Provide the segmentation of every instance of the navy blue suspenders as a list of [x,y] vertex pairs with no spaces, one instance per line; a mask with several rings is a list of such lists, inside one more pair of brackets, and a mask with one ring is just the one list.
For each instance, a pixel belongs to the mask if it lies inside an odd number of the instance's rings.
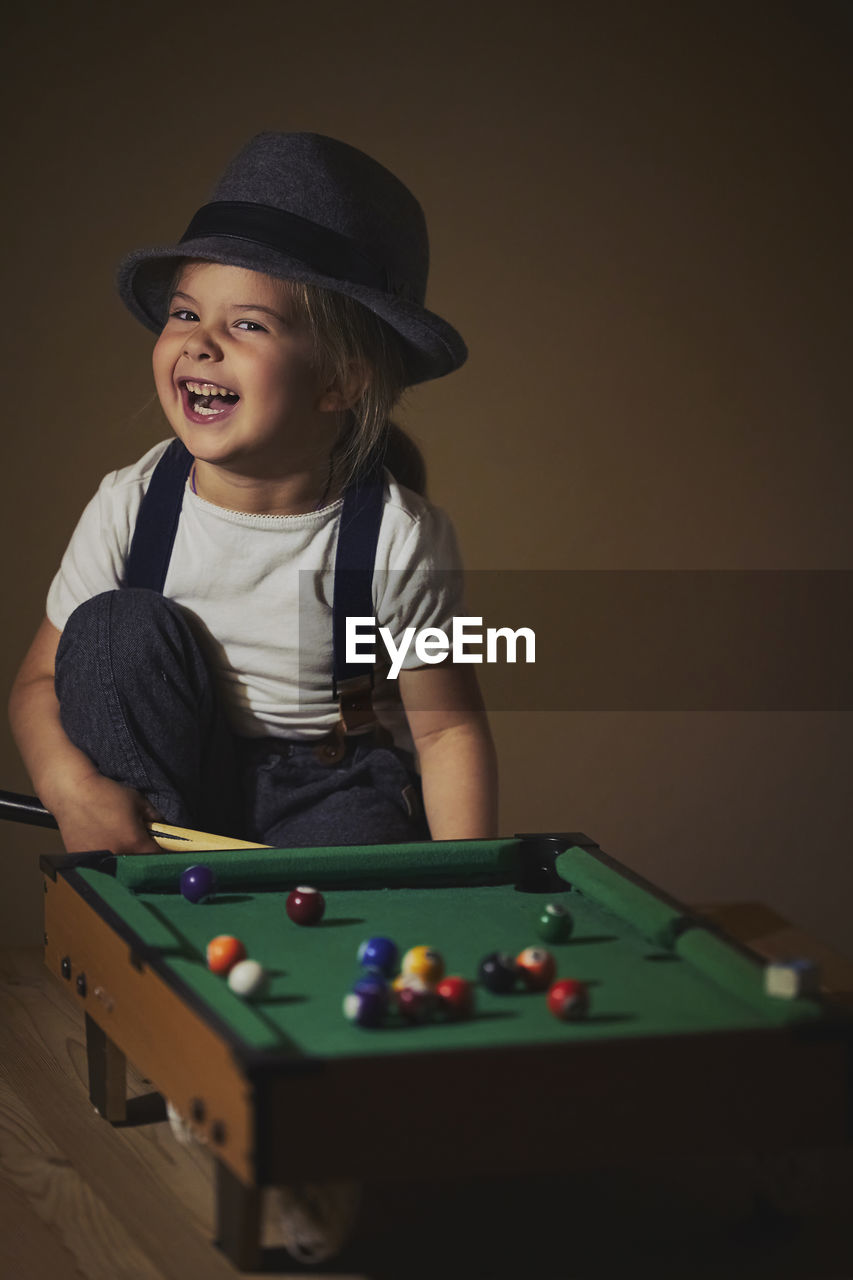
[[155,469],[141,504],[125,568],[125,587],[144,587],[162,593],[179,521],[185,486],[194,458],[180,441],[175,438],[166,449]]
[[[332,697],[339,701],[343,734],[371,731],[376,725],[370,694],[373,684],[373,664],[347,664],[345,660],[345,627],[347,617],[374,617],[372,582],[383,504],[384,481],[381,467],[377,466],[345,490],[336,554],[333,602],[333,676]],[[185,487],[194,458],[177,438],[170,443],[157,465],[142,500],[126,564],[124,587],[145,587],[162,593],[178,526]],[[324,754],[331,760],[343,754],[326,750]]]

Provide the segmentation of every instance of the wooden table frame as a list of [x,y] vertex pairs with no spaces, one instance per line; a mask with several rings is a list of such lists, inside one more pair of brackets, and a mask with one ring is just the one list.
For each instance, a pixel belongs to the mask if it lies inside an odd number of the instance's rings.
[[619,1165],[687,1152],[767,1151],[850,1142],[853,1126],[850,1018],[805,1026],[745,1032],[614,1040],[564,1045],[318,1061],[246,1053],[224,1024],[198,1010],[169,974],[118,922],[103,917],[72,884],[74,873],[56,873],[63,860],[45,859],[45,960],[85,1015],[90,1098],[111,1123],[125,1120],[127,1057],[173,1103],[216,1157],[216,1242],[236,1267],[248,1271],[259,1267],[261,1188],[306,1177],[385,1177],[402,1156],[424,1176],[514,1174]]

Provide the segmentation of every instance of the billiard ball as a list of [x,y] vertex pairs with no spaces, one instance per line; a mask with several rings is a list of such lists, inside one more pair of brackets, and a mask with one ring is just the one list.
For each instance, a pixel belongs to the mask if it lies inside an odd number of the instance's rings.
[[256,997],[262,995],[266,985],[267,975],[262,966],[256,961],[252,959],[244,959],[239,961],[230,969],[227,980],[229,988],[237,994],[245,998]]
[[193,903],[207,902],[213,896],[214,886],[214,875],[212,869],[205,864],[196,864],[185,869],[180,876],[180,890],[185,899]]
[[366,940],[359,946],[357,956],[359,965],[366,970],[373,969],[390,978],[396,968],[398,956],[398,949],[395,943],[389,938],[376,936]]
[[445,967],[444,959],[438,951],[430,947],[421,945],[412,948],[404,955],[401,966],[401,970],[404,975],[421,978],[426,982],[433,984],[437,983],[444,975]]
[[472,984],[467,980],[459,976],[447,976],[437,983],[436,990],[440,1011],[447,1018],[453,1020],[462,1020],[471,1016],[474,1008],[474,994]]
[[576,1020],[584,1017],[589,1010],[589,993],[586,984],[580,981],[571,979],[562,979],[555,982],[551,987],[548,993],[547,1000],[548,1008],[556,1018],[566,1021]]
[[504,994],[512,990],[516,983],[518,976],[518,972],[513,957],[505,953],[497,952],[491,952],[481,961],[478,970],[478,978],[482,985],[491,992],[497,994]]
[[437,999],[434,989],[423,980],[412,975],[408,975],[395,988],[395,1005],[400,1017],[411,1023],[424,1023],[430,1020],[436,1011]]
[[529,991],[542,991],[547,989],[555,979],[556,973],[556,963],[552,954],[544,948],[528,947],[519,954],[516,959],[516,965],[523,983]]
[[401,974],[394,978],[391,983],[391,993],[394,998],[402,991],[407,988],[412,988],[434,992],[434,985],[426,982],[421,978],[414,975]]
[[382,976],[375,973],[370,973],[363,976],[354,983],[352,990],[355,994],[367,994],[383,1000],[386,1011],[391,1001],[391,989],[386,979]]
[[552,943],[560,943],[566,941],[571,935],[573,928],[573,920],[569,912],[563,905],[556,903],[548,903],[541,912],[537,922],[537,934],[544,941]]
[[343,1003],[344,1016],[350,1021],[362,1027],[379,1027],[384,1020],[387,1008],[387,1001],[383,994],[376,991],[353,991],[345,996]]
[[207,944],[206,953],[208,968],[218,974],[227,975],[234,965],[246,958],[246,950],[242,942],[230,935],[220,935],[215,937]]
[[322,919],[325,909],[325,900],[322,894],[315,888],[308,886],[299,886],[288,895],[285,906],[286,913],[291,920],[298,925],[307,926],[315,925]]

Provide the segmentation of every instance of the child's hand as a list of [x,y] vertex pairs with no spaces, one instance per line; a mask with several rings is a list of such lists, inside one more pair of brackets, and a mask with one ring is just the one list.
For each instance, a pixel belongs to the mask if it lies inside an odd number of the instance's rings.
[[159,852],[159,847],[147,830],[149,823],[162,820],[145,797],[136,791],[94,772],[76,783],[73,793],[53,802],[53,811],[66,849],[69,853],[102,850],[108,850],[116,854],[130,854]]

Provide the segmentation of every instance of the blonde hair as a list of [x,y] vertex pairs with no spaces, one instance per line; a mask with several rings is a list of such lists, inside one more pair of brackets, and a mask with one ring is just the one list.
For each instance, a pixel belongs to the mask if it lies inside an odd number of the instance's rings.
[[347,412],[347,418],[335,449],[335,459],[342,485],[346,485],[376,460],[384,460],[392,430],[391,413],[408,385],[402,343],[391,327],[361,304],[348,296],[306,283],[286,281],[297,314],[294,318],[304,324],[313,341],[315,359],[320,379],[330,385],[347,386],[354,375],[365,379],[365,386],[359,398]]

